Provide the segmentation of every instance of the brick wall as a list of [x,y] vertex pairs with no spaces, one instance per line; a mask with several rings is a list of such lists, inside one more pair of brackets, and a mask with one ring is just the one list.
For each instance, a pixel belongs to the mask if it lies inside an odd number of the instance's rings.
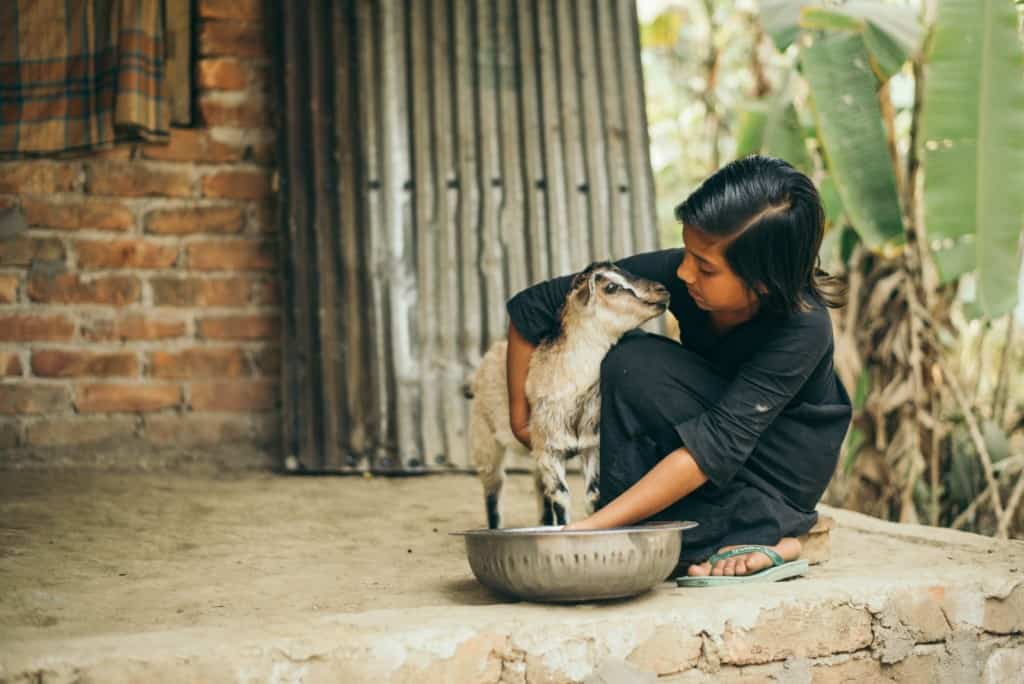
[[273,136],[269,118],[269,53],[259,0],[201,0],[197,3],[195,76],[197,84],[196,128],[172,130],[169,146],[127,145],[85,156],[0,163],[0,206],[21,208],[29,228],[0,245],[0,465],[108,460],[127,464],[152,462],[154,457],[214,459],[263,463],[276,451],[279,432],[280,286],[277,279],[278,251],[274,225]]

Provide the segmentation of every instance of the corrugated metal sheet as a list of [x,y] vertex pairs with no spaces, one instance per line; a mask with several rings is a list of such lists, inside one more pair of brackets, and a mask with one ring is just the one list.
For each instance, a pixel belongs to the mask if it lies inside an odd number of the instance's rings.
[[280,219],[288,240],[284,257],[286,286],[284,373],[285,454],[306,470],[421,471],[469,467],[466,438],[468,404],[460,388],[490,343],[506,334],[505,300],[531,283],[578,270],[594,259],[617,258],[656,247],[656,230],[635,6],[627,0],[339,1],[281,4],[276,7],[282,28],[277,65],[282,118]]

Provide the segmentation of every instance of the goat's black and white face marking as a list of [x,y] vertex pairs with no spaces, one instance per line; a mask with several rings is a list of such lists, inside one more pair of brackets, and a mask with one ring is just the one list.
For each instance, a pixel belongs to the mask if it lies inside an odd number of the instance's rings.
[[652,296],[650,287],[641,289],[638,285],[638,278],[626,278],[621,272],[609,270],[597,273],[595,277],[596,284],[605,296],[612,296],[622,293],[627,294],[645,303],[655,306],[663,306],[662,298],[658,297],[653,300],[647,299]]
[[612,262],[595,262],[577,276],[573,283],[571,296],[584,315],[594,316],[613,329],[626,330],[638,326],[667,309],[669,298],[668,290],[660,284],[634,275],[617,267]]

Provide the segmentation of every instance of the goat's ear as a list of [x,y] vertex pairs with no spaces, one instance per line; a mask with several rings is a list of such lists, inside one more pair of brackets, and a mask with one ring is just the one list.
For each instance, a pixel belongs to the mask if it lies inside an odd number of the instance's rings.
[[[595,282],[596,276],[592,274],[581,273],[574,281],[574,288],[578,288],[576,294],[574,295],[577,302],[580,306],[587,306],[594,295],[595,289]],[[586,279],[586,284],[584,287],[582,281]]]
[[586,287],[579,287],[575,295],[574,296],[579,306],[585,306],[589,303],[592,292],[592,286],[589,282]]
[[588,302],[594,297],[596,289],[596,283],[597,279],[601,275],[598,273],[592,273],[588,279],[586,288],[587,296],[586,302]]
[[[595,288],[595,279],[597,275],[595,271],[598,267],[602,265],[602,262],[595,261],[590,264],[573,278],[571,285],[573,289],[579,288],[578,292],[575,296],[580,305],[587,305],[594,294]],[[586,287],[581,287],[586,280]]]
[[577,274],[573,279],[571,283],[571,287],[574,288],[581,286],[585,280],[589,279],[597,262],[593,262]]

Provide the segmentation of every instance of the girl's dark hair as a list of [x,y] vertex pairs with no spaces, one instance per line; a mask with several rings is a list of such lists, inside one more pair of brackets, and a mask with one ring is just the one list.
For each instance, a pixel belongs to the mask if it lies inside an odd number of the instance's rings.
[[[773,315],[784,316],[811,309],[801,292],[805,286],[828,307],[837,308],[845,305],[846,287],[840,280],[819,268],[819,250],[824,232],[824,212],[819,195],[812,181],[784,160],[760,155],[752,155],[728,163],[704,181],[674,212],[678,220],[711,235],[729,240],[723,254],[731,268],[759,298],[760,310]],[[759,282],[765,285],[767,293],[760,292],[754,285]]]

